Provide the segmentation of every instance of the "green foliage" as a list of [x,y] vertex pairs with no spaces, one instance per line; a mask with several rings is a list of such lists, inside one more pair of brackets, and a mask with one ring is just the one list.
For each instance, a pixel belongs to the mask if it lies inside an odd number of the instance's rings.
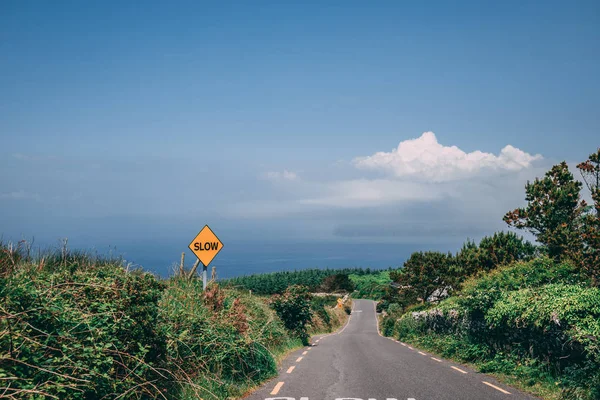
[[591,212],[584,216],[583,221],[583,225],[581,233],[583,242],[583,248],[581,258],[582,265],[595,286],[600,286],[600,147],[596,153],[592,153],[586,161],[579,164],[577,167],[580,171],[586,185],[590,192],[594,205],[594,212]]
[[330,314],[327,309],[327,307],[332,308],[337,305],[337,301],[339,297],[335,296],[313,296],[311,300],[310,308],[313,313],[319,316],[319,317],[325,324],[331,328],[331,318]]
[[349,275],[350,281],[352,281],[355,287],[355,292],[352,297],[357,298],[378,300],[385,296],[392,280],[390,278],[390,271],[381,271],[373,273],[360,275],[356,274]]
[[435,305],[427,304],[410,308],[398,319],[397,309],[383,320],[382,330],[385,334],[394,335],[403,340],[412,342],[463,362],[474,362],[483,372],[497,372],[518,377],[521,383],[540,386],[537,391],[555,391],[557,387],[565,398],[596,399],[600,388],[600,289],[587,287],[573,263],[558,263],[549,258],[539,258],[526,262],[520,262],[499,268],[469,279],[464,285],[462,292]]
[[563,282],[562,283],[576,284],[583,281],[573,264],[566,262],[558,263],[548,258],[541,257],[528,262],[519,262],[512,265],[498,268],[480,276],[471,278],[464,283],[462,292],[459,294],[460,302],[473,313],[479,313],[484,312],[496,302],[504,292],[526,288],[535,288],[546,284]]
[[151,275],[141,272],[128,273],[117,263],[107,260],[99,261],[92,269],[93,259],[84,255],[71,253],[50,257],[47,266],[19,264],[8,276],[0,278],[0,344],[3,360],[0,370],[0,377],[14,377],[18,379],[3,380],[1,391],[17,397],[49,397],[79,399],[109,397],[128,392],[128,398],[155,398],[168,387],[168,379],[161,369],[164,364],[165,340],[157,328],[158,316],[158,304],[164,285]]
[[336,274],[328,276],[324,280],[320,287],[321,291],[329,293],[348,292],[352,292],[355,287],[354,283],[350,280],[348,274]]
[[455,276],[452,272],[453,262],[453,258],[450,253],[446,254],[438,252],[416,252],[411,254],[410,258],[404,263],[404,267],[400,270],[390,272],[390,278],[401,287],[402,291],[413,292],[422,302],[426,301],[435,293],[439,298],[452,289],[452,285],[456,282]]
[[304,345],[308,345],[309,341],[307,326],[310,322],[312,318],[311,306],[311,295],[307,287],[295,285],[290,287],[281,295],[274,295],[271,300],[271,306],[276,312],[279,317],[283,322],[285,326],[292,334],[301,339]]
[[[142,271],[127,271],[120,260],[108,260],[62,249],[33,260],[25,247],[0,246],[2,269],[0,276],[0,392],[11,398],[41,399],[46,398],[75,399],[119,398],[130,399],[197,399],[223,399],[242,396],[249,388],[276,374],[276,357],[301,345],[300,339],[289,335],[287,325],[306,341],[306,324],[295,327],[290,318],[284,323],[264,298],[213,284],[204,292],[200,281],[177,277],[164,281]],[[291,288],[279,310],[300,308],[300,317],[310,316],[310,296],[301,288]],[[330,321],[319,328],[326,331],[339,327],[341,313],[327,307],[337,303],[337,298],[323,298],[317,302],[320,320]]]
[[517,261],[532,259],[536,254],[536,247],[532,244],[521,237],[512,232],[497,232],[492,236],[487,236],[483,237],[478,246],[475,242],[468,240],[457,254],[455,258],[455,273],[459,280],[480,271],[488,271],[500,266],[510,264]]
[[541,180],[536,178],[534,182],[526,184],[526,200],[529,204],[524,208],[518,208],[509,212],[504,216],[504,220],[509,226],[513,226],[519,229],[527,229],[536,236],[537,240],[545,246],[550,257],[558,259],[567,256],[572,257],[579,253],[581,246],[581,238],[579,234],[582,216],[585,210],[585,202],[580,201],[580,191],[582,183],[575,180],[566,163],[566,161],[552,167]]
[[487,312],[485,318],[491,329],[501,332],[520,330],[523,341],[519,344],[527,349],[533,348],[539,352],[538,356],[552,357],[558,359],[583,350],[600,365],[600,349],[598,341],[600,337],[600,288],[584,288],[578,285],[550,284],[537,288],[528,288],[515,291],[504,292],[501,297]]
[[306,286],[312,292],[317,292],[320,288],[326,278],[333,275],[353,275],[362,276],[380,272],[375,270],[356,268],[348,268],[346,269],[309,269],[294,271],[286,271],[264,274],[257,274],[232,278],[222,282],[226,286],[249,290],[254,293],[263,295],[282,294],[289,286],[298,285]]

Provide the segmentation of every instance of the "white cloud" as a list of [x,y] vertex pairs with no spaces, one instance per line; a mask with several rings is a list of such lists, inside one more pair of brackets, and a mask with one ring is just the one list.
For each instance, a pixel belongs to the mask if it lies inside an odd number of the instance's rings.
[[468,177],[487,171],[518,171],[530,167],[533,161],[542,159],[541,155],[532,155],[510,145],[505,146],[498,155],[477,151],[467,153],[455,146],[445,146],[439,143],[433,132],[425,132],[419,138],[407,140],[399,143],[398,147],[390,152],[378,152],[370,156],[355,158],[354,165],[361,169],[382,170],[391,173],[397,177],[403,177],[434,182],[450,181]]
[[298,177],[296,173],[291,171],[285,170],[282,172],[274,171],[268,172],[264,175],[267,179],[275,181],[280,180],[293,181],[297,179]]
[[415,201],[432,200],[440,198],[444,193],[444,188],[428,184],[409,182],[403,182],[386,179],[377,179],[373,180],[363,179],[357,179],[353,180],[338,181],[324,186],[322,192],[319,196],[307,199],[300,200],[301,204],[339,207],[344,208],[371,207],[394,203]]

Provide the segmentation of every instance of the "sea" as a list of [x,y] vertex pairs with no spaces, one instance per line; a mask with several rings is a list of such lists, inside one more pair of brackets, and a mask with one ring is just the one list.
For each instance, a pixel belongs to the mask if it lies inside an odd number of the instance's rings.
[[[225,244],[222,250],[209,265],[209,269],[216,267],[217,279],[223,279],[240,276],[281,271],[289,271],[313,268],[329,268],[334,269],[358,267],[376,269],[400,268],[412,252],[422,250],[438,250],[446,251],[448,246],[437,248],[425,245],[386,243],[351,243],[329,242],[279,243],[273,242],[265,243],[233,242]],[[196,258],[185,246],[173,244],[147,246],[137,243],[123,243],[119,246],[110,250],[110,254],[122,257],[131,268],[141,267],[162,277],[172,275],[180,263],[181,253],[185,253],[185,264],[187,269],[191,267]]]

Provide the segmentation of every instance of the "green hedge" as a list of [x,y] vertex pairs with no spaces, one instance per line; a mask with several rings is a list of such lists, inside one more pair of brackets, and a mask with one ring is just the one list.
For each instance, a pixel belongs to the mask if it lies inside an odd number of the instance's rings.
[[429,304],[410,310],[404,314],[393,313],[381,323],[384,333],[418,344],[449,357],[478,365],[483,372],[498,372],[517,377],[528,384],[560,389],[563,397],[577,399],[600,399],[600,289],[587,287],[575,272],[575,268],[567,263],[555,263],[545,257],[531,261],[500,268],[467,281],[461,294],[447,299],[436,305]]

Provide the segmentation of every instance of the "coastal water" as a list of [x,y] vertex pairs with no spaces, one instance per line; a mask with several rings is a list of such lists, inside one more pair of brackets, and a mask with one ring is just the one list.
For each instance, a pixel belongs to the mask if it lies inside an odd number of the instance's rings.
[[[210,265],[217,268],[218,277],[222,278],[259,273],[310,268],[335,268],[358,267],[377,269],[390,267],[395,268],[400,267],[413,251],[432,249],[424,246],[384,243],[373,243],[365,244],[328,242],[310,243],[263,243],[234,242],[226,244]],[[112,252],[122,256],[126,261],[162,276],[168,276],[178,264],[182,251],[186,253],[186,266],[190,267],[196,258],[184,245],[170,244],[147,246],[134,243],[124,243]]]

